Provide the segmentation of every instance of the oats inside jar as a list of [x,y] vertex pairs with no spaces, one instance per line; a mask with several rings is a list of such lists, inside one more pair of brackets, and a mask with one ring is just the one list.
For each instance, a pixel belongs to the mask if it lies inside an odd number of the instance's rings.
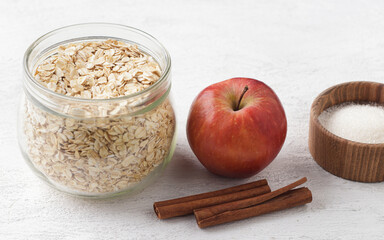
[[[124,110],[129,107],[126,102],[121,102],[97,117],[90,117],[86,114],[82,117],[73,117],[48,111],[38,106],[27,98],[24,106],[24,132],[26,136],[26,151],[33,165],[53,183],[64,189],[86,193],[109,193],[122,191],[141,181],[163,163],[169,153],[175,131],[175,116],[168,97],[151,110],[136,115],[124,114]],[[53,54],[38,64],[33,74],[35,79],[42,85],[50,90],[60,94],[76,98],[93,99],[111,99],[128,95],[146,89],[160,79],[162,72],[160,67],[154,59],[140,50],[137,46],[123,42],[109,39],[104,41],[95,41],[72,43],[58,47]],[[99,109],[91,107],[83,111],[93,116]],[[68,109],[76,110],[80,107],[68,105]]]

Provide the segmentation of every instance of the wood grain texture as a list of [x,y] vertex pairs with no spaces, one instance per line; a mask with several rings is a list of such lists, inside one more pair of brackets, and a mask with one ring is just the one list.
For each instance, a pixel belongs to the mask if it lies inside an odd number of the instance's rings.
[[347,82],[330,88],[321,93],[314,101],[312,105],[310,114],[309,147],[311,154],[317,163],[326,170],[335,175],[350,180],[364,182],[379,182],[384,181],[384,144],[368,144],[352,141],[336,136],[324,128],[318,120],[318,117],[323,111],[332,106],[347,102],[364,103],[371,102],[379,104],[384,104],[384,84],[372,82]]

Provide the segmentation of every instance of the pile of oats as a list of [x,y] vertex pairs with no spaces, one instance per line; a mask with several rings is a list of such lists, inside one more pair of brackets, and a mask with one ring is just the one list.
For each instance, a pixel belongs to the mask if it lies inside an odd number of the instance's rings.
[[73,43],[68,45],[60,46],[57,50],[57,54],[51,56],[38,66],[35,72],[35,78],[43,85],[49,89],[62,94],[69,96],[91,99],[105,99],[119,97],[143,90],[158,80],[161,74],[161,70],[157,62],[150,56],[140,51],[137,46],[114,40],[105,40],[107,41]]
[[[132,188],[162,164],[169,154],[175,130],[175,117],[173,109],[168,99],[152,110],[140,115],[118,114],[125,105],[120,103],[117,111],[111,111],[104,117],[74,118],[59,114],[53,114],[38,106],[27,98],[24,107],[24,128],[27,153],[33,165],[47,177],[49,181],[61,188],[69,191],[90,194],[113,193],[122,191]],[[150,86],[160,78],[161,70],[156,61],[151,57],[140,51],[136,46],[113,40],[74,43],[58,47],[56,53],[43,61],[37,66],[35,73],[36,80],[49,89],[61,94],[77,98],[98,99],[114,98],[140,91]]]

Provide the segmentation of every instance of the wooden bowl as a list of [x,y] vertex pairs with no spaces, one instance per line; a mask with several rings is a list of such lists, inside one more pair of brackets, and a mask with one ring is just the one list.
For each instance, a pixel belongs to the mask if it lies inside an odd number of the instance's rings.
[[367,144],[348,140],[337,136],[325,129],[319,122],[318,117],[324,110],[332,106],[347,102],[365,103],[370,102],[378,103],[383,105],[384,101],[384,84],[372,82],[348,82],[331,87],[320,94],[313,102],[310,113],[309,140],[309,150],[315,160],[322,168],[335,175],[350,180],[362,182],[379,182],[384,181],[384,144]]

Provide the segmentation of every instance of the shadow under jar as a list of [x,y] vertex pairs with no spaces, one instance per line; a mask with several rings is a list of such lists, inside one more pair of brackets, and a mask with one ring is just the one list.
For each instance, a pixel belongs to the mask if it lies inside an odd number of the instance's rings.
[[[81,24],[66,27],[53,31],[36,40],[27,50],[24,57],[24,76],[23,80],[24,92],[19,113],[19,125],[18,130],[19,142],[23,156],[36,174],[56,188],[65,192],[86,197],[108,197],[123,193],[132,193],[142,189],[155,179],[171,159],[175,148],[175,115],[169,95],[171,86],[171,61],[168,52],[155,38],[139,30],[126,26],[110,24]],[[153,84],[139,91],[116,97],[91,99],[65,95],[51,90],[36,79],[36,70],[41,63],[58,53],[58,47],[74,43],[106,41],[108,39],[136,45],[140,51],[153,58],[160,68],[160,76]]]

